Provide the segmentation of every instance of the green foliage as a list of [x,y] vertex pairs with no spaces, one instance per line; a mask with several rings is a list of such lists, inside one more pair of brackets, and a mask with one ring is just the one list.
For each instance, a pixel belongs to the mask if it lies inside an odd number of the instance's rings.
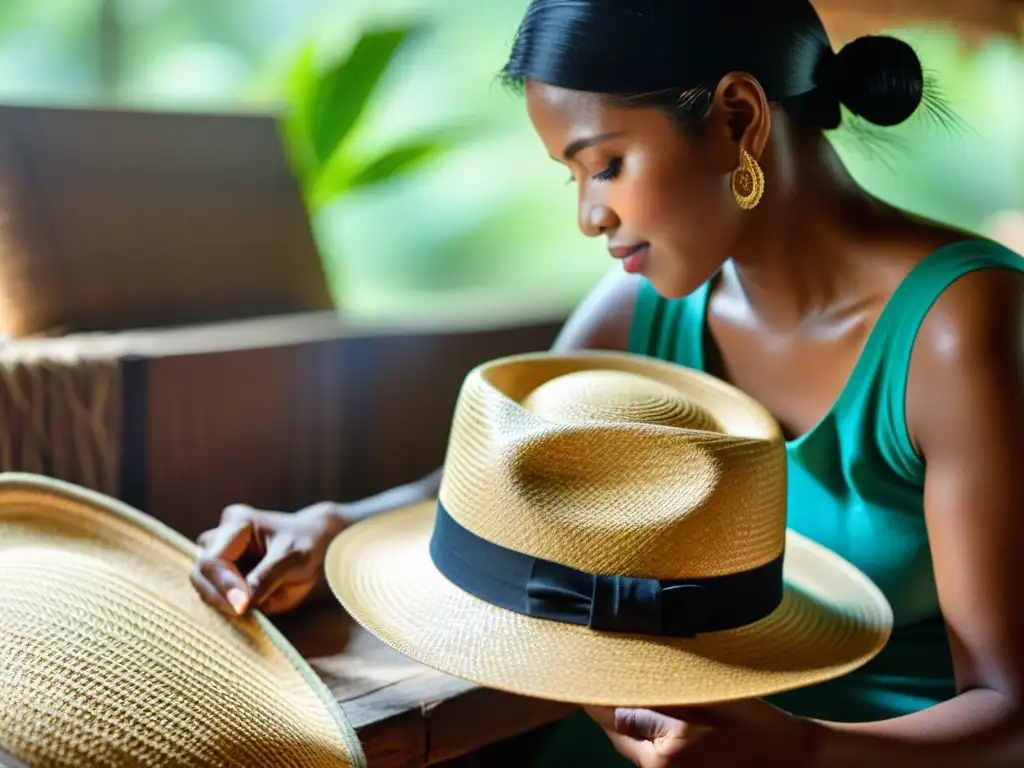
[[[473,311],[494,312],[507,303],[557,301],[571,307],[609,267],[600,243],[581,237],[576,224],[576,196],[538,141],[522,103],[493,82],[529,0],[259,0],[223,3],[206,0],[103,0],[119,18],[121,42],[116,87],[105,92],[96,61],[100,0],[0,0],[0,98],[9,103],[98,104],[148,109],[263,112],[286,105],[281,137],[303,188],[332,291],[347,312],[379,317],[410,310],[453,312],[471,295]],[[883,132],[887,141],[865,142],[849,131],[836,132],[837,148],[855,176],[872,192],[915,213],[970,229],[983,230],[995,212],[1024,209],[1024,112],[1016,95],[1024,92],[1024,47],[1016,40],[996,37],[972,46],[947,25],[922,25],[891,31],[912,42],[963,124],[950,130],[922,117]],[[430,34],[419,37],[419,24],[426,22]]]
[[295,172],[300,180],[310,212],[314,215],[339,195],[397,178],[443,153],[450,145],[445,136],[419,138],[385,150],[379,156],[366,158],[357,154],[352,145],[352,138],[399,51],[417,29],[411,25],[397,28],[366,31],[345,55],[319,65],[315,43],[307,44],[296,58],[286,82],[287,109],[282,122],[284,141]]
[[394,179],[443,153],[450,145],[449,138],[443,136],[409,142],[387,150],[376,157],[368,160],[354,157],[340,144],[305,186],[307,204],[313,213],[319,212],[338,195]]

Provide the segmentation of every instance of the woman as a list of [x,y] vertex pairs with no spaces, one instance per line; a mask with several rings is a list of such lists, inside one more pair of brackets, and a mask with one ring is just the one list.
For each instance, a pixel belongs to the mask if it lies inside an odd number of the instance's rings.
[[[929,105],[920,61],[909,46],[892,38],[860,38],[835,55],[815,11],[806,0],[619,0],[535,0],[528,10],[504,73],[507,81],[522,85],[531,121],[548,154],[568,167],[579,188],[579,227],[586,236],[604,238],[618,266],[575,311],[554,347],[614,349],[655,356],[714,373],[749,393],[772,411],[789,437],[789,525],[845,557],[874,579],[892,603],[897,626],[889,646],[867,667],[840,680],[762,701],[746,701],[694,711],[593,710],[589,713],[626,760],[644,766],[1003,766],[1024,762],[1024,614],[1016,597],[1018,552],[1024,550],[1024,482],[1013,457],[1024,449],[1024,261],[999,245],[909,215],[873,198],[850,177],[824,135],[844,122],[842,107],[879,127],[899,124]],[[218,528],[206,535],[194,582],[206,600],[226,610],[255,604],[270,612],[292,608],[315,586],[327,542],[350,521],[436,494],[438,475],[354,505],[323,504],[292,515],[231,507]],[[246,579],[233,564],[246,553],[265,555]],[[587,748],[576,738],[569,751]]]

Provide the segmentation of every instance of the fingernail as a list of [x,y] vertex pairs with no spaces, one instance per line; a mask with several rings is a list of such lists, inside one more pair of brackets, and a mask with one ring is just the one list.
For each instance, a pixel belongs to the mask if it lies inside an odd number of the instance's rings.
[[237,614],[241,615],[245,610],[248,598],[244,591],[236,587],[228,588],[226,595],[227,600],[231,605]]

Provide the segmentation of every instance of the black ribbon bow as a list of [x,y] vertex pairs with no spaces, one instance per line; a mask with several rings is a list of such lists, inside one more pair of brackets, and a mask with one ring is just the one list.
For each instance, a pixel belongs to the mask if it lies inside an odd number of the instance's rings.
[[662,636],[687,637],[744,626],[771,614],[780,603],[783,595],[782,554],[766,564],[747,571],[709,578],[678,580],[663,580],[593,574],[501,547],[478,536],[456,522],[439,501],[430,550],[432,560],[441,573],[459,588],[489,603],[532,617],[586,626],[594,630]]

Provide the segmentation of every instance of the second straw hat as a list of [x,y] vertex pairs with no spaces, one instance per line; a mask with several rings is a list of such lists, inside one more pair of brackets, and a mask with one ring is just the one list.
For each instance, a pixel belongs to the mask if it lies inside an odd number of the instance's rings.
[[357,735],[328,689],[293,647],[258,611],[230,621],[202,602],[188,580],[195,558],[195,545],[158,521],[109,497],[43,476],[0,473],[0,751],[34,768],[97,768],[258,766],[264,768],[360,768],[366,760]]

